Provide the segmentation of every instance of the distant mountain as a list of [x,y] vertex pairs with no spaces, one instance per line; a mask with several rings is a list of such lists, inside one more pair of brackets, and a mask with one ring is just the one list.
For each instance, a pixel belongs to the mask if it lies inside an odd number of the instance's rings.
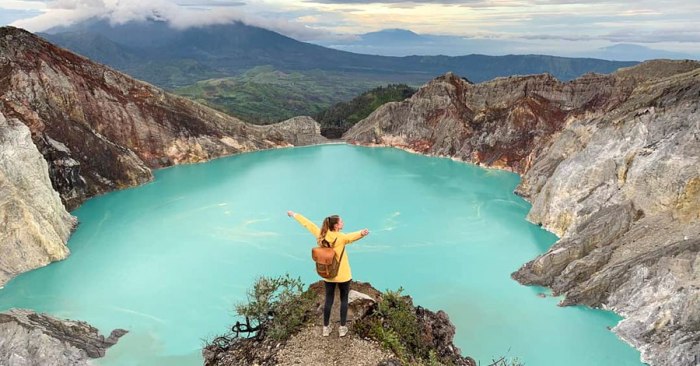
[[401,43],[410,42],[423,42],[427,40],[426,37],[420,35],[409,30],[399,29],[388,29],[380,31],[367,33],[361,36],[362,41],[369,42],[403,42]]
[[[186,85],[204,79],[236,75],[256,66],[269,65],[281,71],[312,70],[339,71],[349,73],[373,74],[377,77],[395,79],[412,84],[424,82],[438,75],[451,71],[477,82],[500,76],[549,72],[559,79],[568,80],[588,72],[610,73],[620,67],[633,65],[633,62],[613,62],[601,60],[568,58],[534,55],[511,55],[499,57],[494,56],[472,55],[456,57],[430,56],[389,57],[351,53],[302,42],[271,31],[238,22],[179,30],[170,28],[167,23],[159,21],[133,22],[112,26],[106,21],[92,21],[67,28],[55,29],[43,36],[58,44],[124,71],[136,77],[170,88]],[[416,37],[408,33],[395,31],[392,36],[406,38]],[[173,77],[179,67],[189,67],[187,74],[180,72],[177,77]],[[118,54],[116,45],[120,46],[127,56]],[[367,37],[382,38],[386,35],[371,35]],[[83,38],[91,42],[81,42]]]
[[655,59],[698,59],[698,55],[654,49],[648,47],[632,44],[617,44],[612,46],[600,48],[595,51],[586,54],[592,57],[611,60],[626,61],[641,61]]
[[365,54],[388,56],[432,55],[461,56],[472,54],[505,55],[509,53],[504,50],[513,49],[526,49],[526,44],[521,42],[502,40],[467,38],[469,37],[419,34],[403,29],[387,29],[379,31],[359,35],[355,38],[345,40],[325,41],[315,42],[320,45],[340,50]]
[[126,67],[136,62],[141,59],[137,49],[133,49],[125,45],[116,42],[99,33],[83,32],[67,32],[49,36],[50,41],[63,47],[72,50],[76,50],[85,57],[106,63],[118,69]]
[[[425,34],[417,34],[409,30],[401,29],[387,29],[359,35],[355,38],[339,41],[321,41],[316,43],[324,46],[346,51],[388,56],[427,55],[437,55],[458,56],[471,54],[505,55],[507,50],[520,49],[532,49],[527,43],[500,39],[482,39],[454,36],[449,36]],[[633,44],[619,44],[606,47],[572,52],[565,48],[555,55],[566,57],[585,57],[621,61],[641,61],[655,59],[699,59],[700,55],[695,55],[684,53],[659,50]]]

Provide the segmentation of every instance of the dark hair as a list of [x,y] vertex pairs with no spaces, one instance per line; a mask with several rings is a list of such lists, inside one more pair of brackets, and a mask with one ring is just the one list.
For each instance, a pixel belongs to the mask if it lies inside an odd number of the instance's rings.
[[336,224],[339,222],[340,218],[338,215],[331,215],[333,216],[326,217],[323,222],[320,232],[319,236],[317,240],[319,246],[323,246],[322,244],[326,234],[329,230],[332,231],[334,230]]

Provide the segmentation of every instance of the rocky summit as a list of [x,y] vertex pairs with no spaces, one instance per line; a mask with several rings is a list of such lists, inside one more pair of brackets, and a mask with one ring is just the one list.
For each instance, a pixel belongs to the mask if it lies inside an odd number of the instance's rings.
[[[269,325],[261,324],[256,335],[249,337],[237,337],[223,344],[213,341],[202,350],[206,366],[228,366],[269,365],[290,366],[295,365],[382,366],[417,365],[426,363],[421,358],[421,352],[430,351],[432,361],[426,364],[436,365],[477,366],[475,360],[461,355],[460,349],[453,344],[455,328],[444,311],[435,312],[414,304],[410,296],[387,292],[381,293],[369,283],[354,281],[350,284],[347,325],[350,330],[347,336],[340,337],[337,332],[339,321],[330,325],[335,329],[330,337],[321,337],[325,293],[323,281],[318,281],[307,288],[304,295],[312,299],[298,310],[306,314],[300,329],[281,339],[270,336]],[[331,319],[339,320],[340,302],[338,292],[332,308]],[[392,335],[377,340],[378,333],[372,333],[372,326],[382,328],[379,333]]]
[[75,221],[67,212],[94,195],[147,182],[152,179],[151,169],[178,164],[199,162],[222,156],[255,150],[324,142],[318,123],[307,117],[299,117],[271,126],[256,126],[164,91],[53,45],[25,30],[4,26],[0,31],[0,142],[2,146],[0,164],[0,192],[5,193],[0,200],[0,216],[9,230],[0,231],[0,245],[3,255],[0,259],[0,286],[17,274],[63,258],[69,253],[65,245]]
[[427,84],[407,101],[386,104],[348,131],[344,138],[354,144],[392,146],[430,155],[450,157],[485,166],[510,170],[523,175],[516,192],[534,204],[527,218],[557,234],[561,238],[549,251],[523,266],[512,276],[522,283],[550,286],[556,294],[566,295],[563,305],[581,304],[612,309],[626,318],[613,330],[641,351],[643,360],[653,365],[689,365],[700,352],[700,149],[700,63],[692,61],[651,61],[607,75],[589,74],[565,84],[548,75],[516,76],[475,84],[449,73]]

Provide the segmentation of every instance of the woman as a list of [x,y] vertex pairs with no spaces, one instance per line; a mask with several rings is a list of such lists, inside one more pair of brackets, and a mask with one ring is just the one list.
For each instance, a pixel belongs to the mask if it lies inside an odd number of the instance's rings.
[[[331,327],[329,323],[331,310],[333,304],[336,285],[339,287],[341,303],[340,310],[340,319],[339,336],[342,337],[346,335],[348,331],[346,324],[348,307],[348,298],[352,276],[347,253],[343,253],[337,275],[332,278],[324,279],[325,283],[325,300],[323,324],[323,336],[326,337],[330,335],[331,331]],[[325,218],[320,229],[312,222],[303,216],[292,211],[287,211],[288,216],[292,217],[296,220],[316,237],[320,247],[323,239],[332,245],[336,253],[336,256],[340,258],[345,246],[369,234],[367,229],[347,234],[340,232],[343,228],[344,223],[340,217],[336,215],[330,216]]]

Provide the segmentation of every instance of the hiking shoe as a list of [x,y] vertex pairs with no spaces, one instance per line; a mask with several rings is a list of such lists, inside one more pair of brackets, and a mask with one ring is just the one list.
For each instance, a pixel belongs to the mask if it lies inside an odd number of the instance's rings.
[[327,337],[330,336],[332,328],[330,327],[332,326],[324,326],[323,329],[323,334],[322,332],[323,337]]
[[346,326],[340,326],[338,332],[339,330],[339,337],[344,337],[348,332],[348,327]]

